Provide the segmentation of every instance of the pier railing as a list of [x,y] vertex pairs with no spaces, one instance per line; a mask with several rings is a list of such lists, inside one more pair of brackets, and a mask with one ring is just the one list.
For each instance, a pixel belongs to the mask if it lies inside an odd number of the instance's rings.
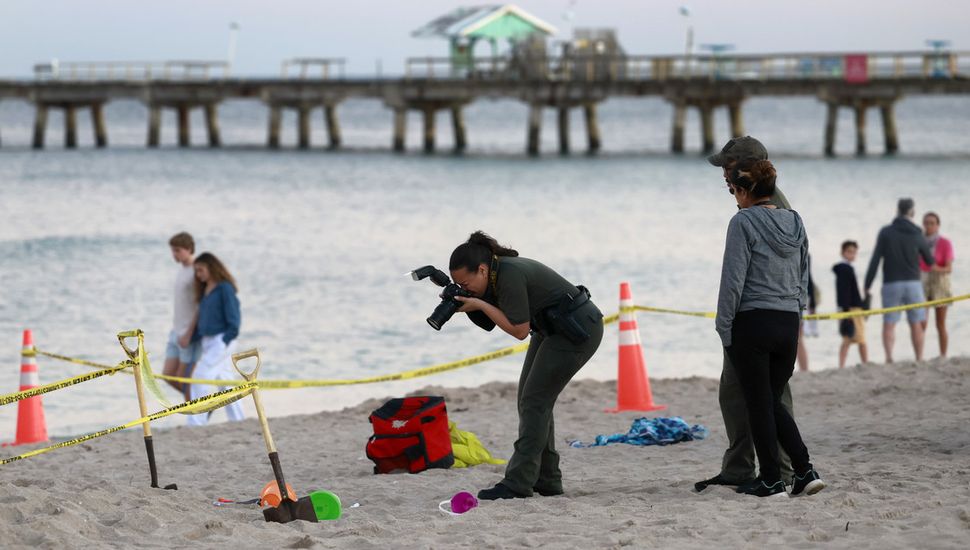
[[[342,58],[294,58],[282,62],[281,67],[281,78],[297,78],[301,79],[316,78],[325,79],[338,78],[342,79],[346,77],[346,60]],[[293,68],[295,72],[291,74],[290,69]]]
[[168,80],[208,80],[229,77],[230,64],[225,61],[174,61],[152,62],[125,61],[113,62],[60,62],[55,60],[48,63],[34,64],[34,77],[39,80],[84,81],[112,80],[135,81]]
[[450,58],[421,57],[406,59],[405,79],[538,79],[554,81],[610,81],[687,79],[706,78],[713,80],[753,80],[794,79],[866,81],[877,79],[920,78],[970,78],[970,52],[934,52],[918,51],[868,54],[838,53],[800,53],[763,55],[637,56],[583,56],[530,58],[526,57],[489,57],[455,61]]

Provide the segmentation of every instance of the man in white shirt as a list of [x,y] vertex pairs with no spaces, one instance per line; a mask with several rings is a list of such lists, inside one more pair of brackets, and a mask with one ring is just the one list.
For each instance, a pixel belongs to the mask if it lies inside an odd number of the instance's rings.
[[[192,343],[191,339],[197,318],[198,303],[193,263],[195,246],[192,236],[184,231],[173,236],[169,241],[173,259],[180,264],[176,275],[174,291],[174,320],[166,348],[166,357],[163,373],[170,376],[187,376],[192,365],[198,360],[199,350],[199,343]],[[188,390],[179,382],[167,381],[176,389],[184,393]]]

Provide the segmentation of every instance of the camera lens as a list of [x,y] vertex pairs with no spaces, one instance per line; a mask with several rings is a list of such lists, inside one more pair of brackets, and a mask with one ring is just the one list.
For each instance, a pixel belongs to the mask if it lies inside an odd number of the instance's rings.
[[460,304],[456,301],[450,298],[446,298],[437,306],[431,315],[426,319],[430,326],[436,330],[440,330],[443,325],[450,319],[459,308]]

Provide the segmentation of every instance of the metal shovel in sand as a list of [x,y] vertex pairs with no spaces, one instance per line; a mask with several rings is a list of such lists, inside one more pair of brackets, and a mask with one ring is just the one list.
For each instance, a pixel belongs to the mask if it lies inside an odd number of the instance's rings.
[[[252,394],[275,479],[279,489],[280,500],[277,506],[264,507],[263,514],[267,522],[287,523],[296,520],[317,522],[319,514],[319,502],[314,502],[318,493],[294,501],[284,479],[277,450],[270,431],[261,400],[258,387],[255,387]],[[238,373],[248,382],[255,382],[261,365],[261,359],[257,348],[232,355],[232,362]],[[238,365],[238,361],[255,356],[256,360],[255,369],[248,373],[244,372]],[[339,518],[339,498],[336,502],[337,515]],[[320,519],[332,519],[324,517]]]
[[[133,370],[140,413],[142,417],[148,416],[147,407],[143,389],[143,382],[140,358],[144,350],[143,333],[139,330],[124,331],[118,334],[119,342],[133,364]],[[150,472],[150,487],[159,488],[157,468],[155,459],[153,439],[149,422],[144,422],[142,426]],[[134,351],[126,343],[126,338],[138,338],[137,347]],[[177,484],[173,483],[163,487],[167,490],[177,490]]]

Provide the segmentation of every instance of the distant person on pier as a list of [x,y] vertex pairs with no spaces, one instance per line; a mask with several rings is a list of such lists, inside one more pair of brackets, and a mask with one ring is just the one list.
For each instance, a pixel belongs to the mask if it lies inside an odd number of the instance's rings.
[[[724,485],[742,488],[755,482],[755,452],[748,419],[748,411],[739,379],[729,356],[724,352],[722,370],[718,391],[718,398],[729,446],[724,453],[720,472],[712,478],[694,483],[695,490],[702,491],[712,485]],[[768,159],[767,150],[761,142],[749,136],[730,139],[718,154],[708,157],[709,164],[722,168],[723,177],[730,192],[735,169],[740,162],[747,162]],[[790,481],[794,478],[790,460],[783,449],[779,447],[779,456],[782,479]],[[771,204],[782,209],[791,209],[790,204],[780,188],[776,185],[770,199]],[[792,399],[789,386],[785,383],[781,397],[782,406],[793,416]]]
[[[193,237],[189,233],[181,232],[170,238],[169,243],[173,259],[180,265],[175,277],[174,294],[174,318],[167,345],[163,374],[170,376],[184,377],[198,359],[199,355],[199,344],[191,342],[195,326],[198,303],[196,299],[195,276],[193,264],[195,245]],[[187,396],[187,389],[180,382],[168,381],[171,386]]]
[[[952,297],[950,281],[954,256],[954,250],[951,241],[941,235],[939,231],[941,223],[938,215],[934,212],[927,212],[923,218],[924,234],[934,255],[935,264],[930,266],[920,257],[920,264],[921,274],[926,300],[930,301],[948,298]],[[940,357],[947,357],[948,337],[946,325],[946,318],[948,305],[935,306],[935,323],[938,333]],[[922,324],[925,332],[928,320],[928,311],[925,319]]]
[[[231,380],[236,378],[231,362],[231,355],[235,350],[241,322],[241,313],[235,280],[219,259],[211,253],[204,252],[195,259],[194,264],[196,280],[196,296],[199,303],[198,319],[192,340],[201,342],[201,356],[192,374],[193,379]],[[202,384],[190,384],[190,398],[195,399],[228,388]],[[245,419],[241,404],[237,401],[224,407],[231,422]],[[188,425],[205,425],[208,421],[208,413],[189,415]]]
[[[865,279],[865,292],[868,297],[881,261],[883,265],[882,307],[887,308],[920,303],[926,300],[920,275],[920,256],[930,266],[936,265],[929,245],[921,230],[913,221],[915,204],[911,198],[901,198],[897,205],[897,216],[890,225],[883,227],[879,232]],[[906,309],[916,362],[923,360],[925,308]],[[901,319],[901,312],[897,311],[884,314],[882,337],[886,363],[892,363],[896,323]]]
[[[855,241],[847,240],[842,243],[841,248],[842,261],[834,265],[832,269],[835,275],[836,297],[838,309],[843,312],[858,311],[865,309],[864,301],[860,293],[855,271],[852,263],[856,258],[858,250],[858,245]],[[852,344],[858,345],[861,363],[868,363],[868,355],[865,334],[865,317],[859,316],[839,320],[839,333],[842,337],[839,353],[839,369],[844,367],[849,349]]]

